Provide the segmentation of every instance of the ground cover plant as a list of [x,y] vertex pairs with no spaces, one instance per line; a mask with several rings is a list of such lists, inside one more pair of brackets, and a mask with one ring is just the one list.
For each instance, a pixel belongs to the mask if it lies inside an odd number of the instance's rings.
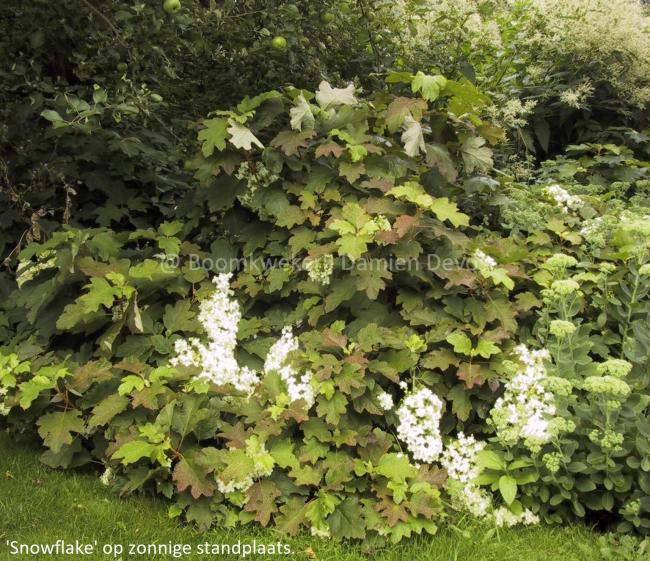
[[[332,2],[317,9],[310,3],[144,4],[116,2],[110,18],[91,3],[73,14],[37,2],[32,9],[11,2],[3,9],[14,26],[1,48],[21,62],[5,72],[2,150],[4,263],[0,317],[0,420],[10,431],[37,434],[45,447],[41,461],[53,468],[99,467],[101,480],[124,495],[145,490],[166,497],[169,513],[205,530],[257,523],[284,533],[361,541],[366,549],[454,527],[470,518],[487,527],[585,522],[622,534],[644,536],[650,532],[650,188],[646,101],[645,8],[622,0],[614,5],[622,15],[612,34],[626,39],[597,45],[585,30],[603,26],[602,7],[575,2],[578,25],[567,27],[551,3]],[[53,52],[28,19],[38,10],[54,10],[70,39]],[[138,50],[147,40],[168,71],[164,78]],[[343,28],[336,51],[310,50]],[[113,47],[98,52],[88,41],[97,34]],[[145,21],[154,24],[143,37],[134,31]],[[642,24],[632,31],[626,23],[632,12]],[[489,46],[477,41],[487,28],[493,35]],[[611,70],[616,59],[627,77]],[[441,44],[442,30],[455,41]]]

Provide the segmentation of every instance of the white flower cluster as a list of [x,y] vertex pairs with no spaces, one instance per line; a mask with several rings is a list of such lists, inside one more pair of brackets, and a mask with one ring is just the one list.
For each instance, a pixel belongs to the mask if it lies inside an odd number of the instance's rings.
[[533,450],[537,449],[554,435],[551,421],[556,411],[553,394],[545,389],[544,382],[547,376],[543,362],[548,356],[548,351],[544,350],[531,351],[523,345],[519,345],[516,349],[523,367],[507,384],[504,395],[497,400],[491,412],[491,422],[495,426],[498,438],[507,445],[512,445],[519,441],[524,440],[525,445]]
[[239,491],[245,492],[254,484],[254,480],[251,476],[247,476],[242,479],[235,479],[225,483],[218,477],[216,478],[217,488],[222,494],[227,495]]
[[585,221],[583,223],[579,233],[584,238],[586,242],[597,247],[601,247],[605,245],[606,225],[604,218],[599,216]]
[[[6,405],[3,400],[0,399],[0,416],[8,416],[11,409],[11,408]],[[7,388],[1,387],[0,388],[0,397],[2,397],[6,396],[8,392]]]
[[307,270],[309,279],[326,286],[329,285],[334,265],[334,258],[331,254],[327,254],[314,259],[305,260],[304,265],[305,269]]
[[100,477],[100,483],[105,486],[109,486],[115,477],[113,470],[109,467],[108,466]]
[[527,509],[523,510],[520,514],[515,514],[507,508],[501,507],[495,510],[494,515],[495,522],[498,527],[512,527],[518,524],[529,525],[534,525],[539,523],[539,517],[531,511]]
[[571,195],[564,189],[556,184],[545,187],[544,192],[552,198],[553,198],[557,206],[565,213],[577,210],[585,204],[580,197]]
[[588,101],[594,91],[594,87],[588,79],[572,89],[566,89],[560,93],[560,98],[561,102],[570,107],[576,109],[580,109],[586,107]]
[[387,392],[383,391],[378,396],[378,400],[381,407],[384,411],[389,411],[394,407],[394,403],[393,396]]
[[195,366],[201,368],[199,378],[204,379],[216,385],[231,385],[237,390],[251,395],[260,380],[258,374],[247,367],[239,367],[234,353],[237,342],[237,330],[241,315],[238,303],[233,298],[233,293],[229,286],[231,274],[218,274],[213,280],[217,288],[210,298],[202,301],[200,305],[199,320],[206,332],[208,341],[205,345],[196,338],[175,341],[176,356],[170,361],[172,365]]
[[462,490],[462,494],[455,494],[452,499],[459,506],[461,510],[467,510],[473,516],[477,518],[483,518],[487,516],[492,505],[492,500],[489,493],[475,484],[468,484],[463,486]]
[[237,197],[244,206],[250,205],[255,194],[259,187],[263,188],[268,186],[279,179],[278,175],[272,172],[261,162],[254,162],[245,161],[239,167],[236,174],[237,178],[247,183],[248,190],[243,194]]
[[472,436],[467,436],[462,432],[460,432],[456,441],[451,442],[446,448],[440,460],[442,466],[446,469],[449,478],[465,484],[472,483],[479,475],[480,469],[476,461],[477,454],[485,447],[485,443],[478,441]]
[[399,422],[397,429],[397,435],[406,445],[415,460],[430,463],[436,460],[442,452],[442,442],[439,427],[443,406],[442,400],[427,388],[422,388],[417,391],[406,396],[397,411]]
[[525,127],[528,123],[528,118],[532,113],[537,103],[535,100],[529,100],[524,103],[517,98],[509,98],[503,95],[497,95],[497,99],[495,99],[495,103],[485,109],[487,115],[494,124],[502,128],[511,129],[519,127]]
[[450,443],[445,450],[440,461],[442,466],[446,469],[448,476],[448,489],[455,507],[460,510],[467,511],[477,518],[481,518],[486,516],[491,506],[491,498],[487,492],[479,487],[474,481],[480,475],[480,467],[477,462],[477,455],[486,445],[482,442],[476,441],[473,436],[467,436],[461,432],[457,440]]
[[265,360],[264,369],[264,373],[277,372],[286,385],[290,401],[304,400],[310,408],[313,405],[315,397],[311,384],[312,377],[312,372],[306,372],[301,377],[294,367],[290,364],[289,357],[290,353],[298,349],[298,342],[292,333],[291,328],[285,327],[282,331],[281,337],[273,345],[270,349]]
[[496,260],[479,249],[477,249],[473,254],[471,260],[473,266],[481,272],[485,271],[486,272],[492,271],[497,265]]

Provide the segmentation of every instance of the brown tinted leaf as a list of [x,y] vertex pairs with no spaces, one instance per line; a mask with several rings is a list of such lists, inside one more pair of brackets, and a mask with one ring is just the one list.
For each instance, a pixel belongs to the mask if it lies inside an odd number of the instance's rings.
[[327,329],[322,332],[324,339],[325,347],[344,348],[347,344],[347,337],[343,334],[334,331],[330,329]]
[[333,141],[328,141],[318,146],[315,151],[315,158],[325,157],[331,155],[338,159],[342,155],[346,148]]
[[226,425],[226,427],[218,436],[226,440],[228,448],[233,449],[242,449],[246,448],[246,440],[249,435],[245,429],[242,422],[238,422],[235,426]]
[[469,389],[476,385],[477,386],[482,385],[489,376],[489,372],[484,369],[480,365],[467,363],[461,363],[457,371],[457,377],[464,382],[465,386]]
[[249,498],[244,510],[255,514],[255,520],[265,527],[269,522],[272,514],[278,511],[275,501],[277,497],[281,496],[281,492],[273,482],[266,480],[259,481],[249,488],[246,494]]
[[385,519],[389,527],[395,526],[399,521],[406,522],[408,521],[409,516],[403,505],[395,504],[389,497],[385,496],[375,505],[375,510],[379,513],[381,517]]
[[396,132],[402,125],[405,119],[410,113],[416,120],[420,119],[422,112],[426,110],[428,104],[423,99],[402,97],[396,97],[388,107],[385,118],[386,124],[390,132]]
[[312,129],[300,132],[296,132],[287,130],[280,132],[271,142],[271,146],[281,149],[285,155],[290,156],[297,154],[299,149],[308,147],[308,140],[314,136],[315,131]]

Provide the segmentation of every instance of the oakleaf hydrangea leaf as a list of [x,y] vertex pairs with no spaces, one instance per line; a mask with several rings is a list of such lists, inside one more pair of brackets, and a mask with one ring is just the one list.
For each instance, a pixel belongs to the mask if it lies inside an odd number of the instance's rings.
[[73,440],[72,432],[80,434],[84,432],[85,426],[81,416],[81,412],[75,409],[66,411],[49,413],[39,418],[37,422],[39,435],[43,438],[45,445],[55,453],[59,452],[63,446],[72,444]]
[[404,118],[404,131],[402,134],[401,138],[406,154],[412,157],[417,156],[419,152],[425,152],[426,148],[421,124],[417,121],[409,114]]
[[253,144],[261,148],[265,148],[262,144],[247,127],[229,118],[228,122],[229,126],[226,131],[231,135],[229,141],[237,148],[241,148],[250,152]]
[[215,148],[222,152],[226,147],[226,137],[228,132],[228,122],[224,119],[217,118],[213,119],[207,119],[202,123],[206,126],[198,133],[198,140],[202,142],[201,151],[204,157],[210,157],[214,152]]
[[319,84],[319,88],[316,94],[316,101],[323,109],[327,109],[342,105],[348,105],[352,106],[358,104],[354,93],[355,89],[353,84],[348,85],[346,88],[333,88],[327,81],[323,81]]
[[463,143],[461,147],[461,154],[464,161],[467,173],[471,173],[476,171],[483,172],[488,170],[493,167],[492,150],[485,146],[486,142],[484,138],[480,137],[468,137]]

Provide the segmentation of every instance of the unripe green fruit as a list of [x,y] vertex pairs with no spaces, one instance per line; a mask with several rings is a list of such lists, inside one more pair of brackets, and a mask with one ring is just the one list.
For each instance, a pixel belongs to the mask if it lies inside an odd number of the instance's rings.
[[180,0],[165,0],[163,6],[164,10],[169,14],[176,14],[181,9],[181,5]]
[[327,24],[334,22],[335,16],[333,13],[329,12],[325,12],[321,14],[320,19],[322,23]]
[[272,40],[271,44],[273,48],[279,51],[284,51],[287,47],[287,42],[285,38],[281,36],[275,36]]

